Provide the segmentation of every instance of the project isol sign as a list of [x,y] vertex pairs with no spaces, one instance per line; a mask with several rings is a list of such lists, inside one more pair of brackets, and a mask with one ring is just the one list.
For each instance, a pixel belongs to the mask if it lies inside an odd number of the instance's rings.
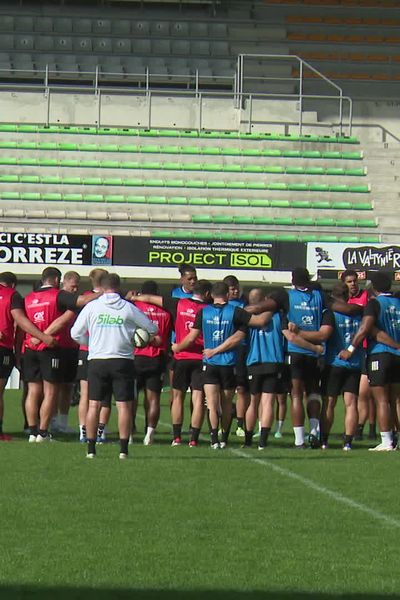
[[90,265],[91,261],[92,241],[91,236],[81,236],[60,234],[34,233],[24,233],[0,233],[0,263],[10,263],[19,264],[23,263],[32,264],[61,265]]
[[190,264],[199,268],[218,269],[266,270],[291,270],[293,266],[293,258],[296,257],[298,267],[305,265],[306,245],[299,243],[289,243],[250,241],[226,241],[213,239],[205,240],[182,239],[128,238],[115,237],[114,242],[114,264],[124,265],[164,267],[178,267],[182,264]]

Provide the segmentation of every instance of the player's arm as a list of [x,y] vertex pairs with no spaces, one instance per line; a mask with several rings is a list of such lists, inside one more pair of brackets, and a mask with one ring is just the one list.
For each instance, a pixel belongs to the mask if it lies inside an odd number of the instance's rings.
[[[314,344],[319,344],[326,341],[332,335],[334,328],[329,325],[322,325],[318,331],[308,331],[297,329],[297,335],[301,338],[305,340]],[[290,330],[292,333],[296,333],[296,331]]]
[[384,331],[379,329],[375,326],[374,326],[371,331],[369,335],[377,341],[395,349],[400,349],[400,344],[397,342],[390,336],[385,332]]
[[236,332],[226,339],[226,340],[216,347],[211,349],[209,348],[203,350],[203,356],[206,358],[211,358],[217,354],[229,351],[230,350],[240,344],[242,340],[246,337],[245,331],[237,330]]
[[140,301],[146,303],[153,304],[159,307],[163,308],[163,296],[156,295],[150,294],[139,294],[133,290],[131,290],[126,294],[125,299],[131,302]]
[[28,318],[22,308],[15,308],[11,309],[11,313],[14,320],[18,327],[24,331],[32,336],[37,338],[47,346],[50,347],[54,347],[57,343],[55,339],[50,335],[46,333],[39,330]]
[[201,330],[193,327],[183,340],[179,343],[173,343],[171,347],[173,353],[175,354],[184,350],[190,346],[194,343],[201,333]]
[[293,332],[288,329],[283,329],[282,332],[287,341],[292,343],[301,348],[314,352],[318,354],[323,354],[324,350],[323,346],[319,344],[314,344],[308,341],[300,335]]
[[82,345],[88,346],[89,335],[88,337],[89,321],[89,312],[88,307],[85,307],[79,314],[76,320],[71,329],[70,334],[73,340]]
[[249,326],[254,327],[261,328],[265,327],[272,318],[274,314],[274,312],[270,311],[265,311],[265,312],[258,314],[252,314],[252,315],[248,323]]
[[95,299],[99,298],[103,293],[102,291],[97,291],[99,292],[94,292],[87,294],[82,294],[77,296],[76,298],[76,302],[75,304],[76,308],[82,308],[88,304],[90,302]]
[[366,337],[370,335],[374,327],[375,323],[375,318],[370,315],[365,315],[362,320],[359,328],[347,349],[343,349],[339,354],[339,357],[343,360],[349,360],[353,353],[356,349],[363,341]]
[[50,335],[55,335],[60,331],[69,323],[73,320],[76,315],[75,311],[70,310],[66,310],[61,316],[56,319],[46,328],[45,332]]
[[337,312],[344,314],[348,316],[358,316],[363,314],[364,307],[362,305],[354,304],[349,304],[343,300],[338,298],[333,298],[331,295],[327,300],[327,305],[332,311]]
[[144,329],[149,333],[151,337],[152,337],[158,334],[158,329],[157,325],[146,316],[143,312],[133,305],[130,305],[133,313],[133,317],[135,322],[136,327]]

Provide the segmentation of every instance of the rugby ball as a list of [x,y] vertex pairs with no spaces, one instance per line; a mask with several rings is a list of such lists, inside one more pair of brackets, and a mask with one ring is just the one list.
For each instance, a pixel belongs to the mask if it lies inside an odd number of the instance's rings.
[[144,329],[140,328],[137,328],[134,333],[132,338],[133,346],[137,348],[142,348],[146,347],[149,343],[151,339],[151,337],[148,331]]

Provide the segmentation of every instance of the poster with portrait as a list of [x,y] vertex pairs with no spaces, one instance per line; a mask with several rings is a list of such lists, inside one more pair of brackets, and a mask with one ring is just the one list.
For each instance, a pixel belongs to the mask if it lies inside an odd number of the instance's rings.
[[112,265],[113,249],[113,240],[112,236],[106,235],[92,235],[92,264],[100,266],[107,266]]

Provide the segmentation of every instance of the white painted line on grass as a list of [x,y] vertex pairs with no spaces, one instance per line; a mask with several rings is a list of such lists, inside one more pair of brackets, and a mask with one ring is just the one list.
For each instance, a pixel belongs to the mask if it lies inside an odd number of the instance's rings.
[[400,520],[394,518],[345,496],[339,492],[331,490],[289,469],[281,467],[268,460],[257,459],[242,451],[234,449],[229,449],[229,452],[235,455],[246,459],[251,462],[265,467],[281,475],[286,478],[294,480],[300,483],[306,487],[330,498],[337,502],[364,513],[375,519],[384,523],[389,526],[400,528]]
[[[254,457],[245,452],[227,447],[223,452],[228,452],[236,456],[244,458],[253,463],[266,467],[282,476],[296,481],[300,483],[304,486],[334,500],[339,503],[369,515],[371,517],[391,527],[400,528],[400,520],[373,509],[346,496],[338,492],[325,487],[289,469],[281,467],[268,460],[254,458]],[[170,428],[171,424],[159,421],[159,425]],[[200,435],[204,441],[209,439],[203,434]]]

